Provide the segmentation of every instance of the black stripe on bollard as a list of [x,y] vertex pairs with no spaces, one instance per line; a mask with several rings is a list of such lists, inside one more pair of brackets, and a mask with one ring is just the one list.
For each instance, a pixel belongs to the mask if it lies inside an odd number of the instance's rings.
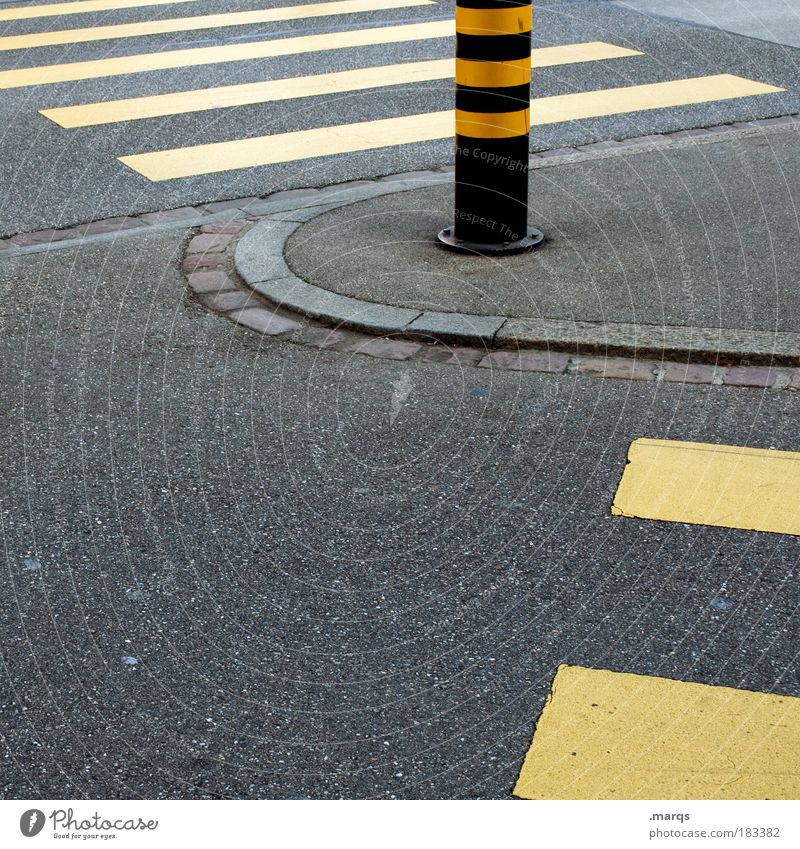
[[531,32],[508,35],[472,35],[456,33],[456,57],[462,59],[498,62],[511,60],[529,58],[531,49]]
[[525,7],[531,5],[531,0],[463,0],[463,2],[458,2],[457,6],[463,9],[500,10],[517,7]]
[[530,106],[530,56],[532,17],[531,3],[517,0],[458,0],[456,11],[456,87],[455,224],[439,234],[440,241],[447,246],[472,252],[497,254],[527,250],[540,244],[544,236],[527,225],[527,213]]
[[516,86],[498,87],[489,89],[466,86],[458,86],[456,90],[456,109],[461,111],[486,113],[493,112],[507,112],[528,109],[529,105],[529,84]]

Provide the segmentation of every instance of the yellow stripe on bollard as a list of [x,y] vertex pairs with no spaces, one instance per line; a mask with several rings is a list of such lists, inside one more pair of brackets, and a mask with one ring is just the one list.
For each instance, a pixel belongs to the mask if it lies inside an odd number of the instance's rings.
[[526,59],[501,62],[489,62],[476,60],[456,59],[456,84],[472,87],[483,88],[499,86],[505,87],[529,84],[531,77],[531,61]]
[[468,112],[461,110],[456,110],[456,134],[462,136],[485,139],[496,139],[509,138],[527,134],[530,128],[530,108],[511,112],[488,113]]
[[532,7],[528,5],[506,9],[480,9],[456,7],[456,32],[460,34],[481,36],[514,35],[530,31],[532,27]]

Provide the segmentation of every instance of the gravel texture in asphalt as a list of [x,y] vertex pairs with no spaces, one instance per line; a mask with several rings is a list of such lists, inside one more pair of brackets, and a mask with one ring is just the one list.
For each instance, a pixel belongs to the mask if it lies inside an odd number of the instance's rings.
[[558,663],[569,663],[798,695],[798,538],[613,518],[609,510],[631,439],[644,436],[797,449],[797,394],[541,375],[384,360],[312,349],[263,338],[214,316],[188,297],[178,265],[188,234],[172,232],[0,260],[2,445],[0,519],[6,563],[0,582],[0,725],[3,729],[2,796],[63,798],[508,797]]

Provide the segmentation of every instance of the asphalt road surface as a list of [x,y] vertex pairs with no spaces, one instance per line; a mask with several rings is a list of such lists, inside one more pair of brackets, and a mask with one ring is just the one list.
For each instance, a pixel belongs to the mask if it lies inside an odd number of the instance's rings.
[[[66,129],[38,113],[43,109],[379,66],[452,57],[453,36],[300,53],[272,58],[233,61],[56,82],[41,82],[42,75],[34,70],[23,79],[3,77],[3,70],[26,69],[217,46],[237,47],[250,42],[357,30],[453,20],[454,3],[447,1],[419,6],[208,29],[183,31],[34,47],[0,41],[0,86],[5,86],[0,103],[3,157],[0,166],[0,235],[216,200],[266,194],[279,189],[319,185],[451,163],[452,140],[444,139],[154,182],[119,162],[119,156],[444,110],[453,107],[453,81],[441,80],[223,108],[212,108],[181,114]],[[534,31],[534,46],[564,45],[599,40],[644,52],[643,56],[536,69],[533,86],[535,97],[590,91],[728,73],[785,88],[787,92],[557,123],[534,131],[530,143],[533,150],[799,112],[800,69],[794,52],[784,46],[653,17],[606,2],[559,2],[538,5]],[[193,2],[0,22],[2,37],[164,19],[185,18],[291,4]]]
[[[797,451],[798,393],[546,375],[386,360],[307,348],[258,336],[204,310],[188,293],[179,265],[190,231],[171,230],[0,258],[0,460],[0,526],[5,564],[0,581],[0,795],[4,798],[509,798],[558,664],[566,663],[800,697],[797,570],[800,536],[612,517],[611,506],[632,440],[642,436]],[[4,233],[443,164],[451,157],[445,140],[153,183],[117,161],[119,155],[448,108],[453,94],[447,81],[66,130],[37,113],[42,108],[452,55],[450,38],[7,89],[0,100],[4,153],[0,166]],[[535,88],[542,96],[729,72],[787,89],[780,93],[553,125],[532,136],[536,148],[798,112],[798,53],[789,47],[648,16],[604,1],[540,5],[535,33],[539,47],[598,39],[644,51],[644,57],[537,70]],[[452,17],[452,3],[372,13],[0,52],[5,69]],[[240,10],[255,5],[198,2],[59,18],[60,29]],[[51,18],[3,22],[3,36],[54,29]]]
[[615,0],[617,5],[659,16],[702,24],[735,33],[800,48],[800,9],[793,0],[730,0],[724,3],[717,0],[672,0],[667,4],[654,0]]
[[263,340],[188,302],[174,261],[183,233],[128,240],[124,251],[103,246],[18,258],[8,268],[1,295],[13,314],[2,319],[4,454],[0,508],[5,552],[0,720],[5,746],[0,792],[5,797],[508,797],[558,663],[569,663],[799,696],[797,537],[616,518],[609,511],[631,439],[643,436],[797,449],[796,394],[492,372],[483,369],[387,362]]

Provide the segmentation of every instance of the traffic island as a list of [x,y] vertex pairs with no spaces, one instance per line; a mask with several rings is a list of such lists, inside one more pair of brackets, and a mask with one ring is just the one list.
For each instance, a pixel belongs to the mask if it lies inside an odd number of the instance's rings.
[[548,232],[547,244],[535,252],[497,258],[446,251],[436,240],[437,229],[453,208],[453,174],[428,172],[329,189],[269,212],[239,243],[235,256],[236,269],[247,285],[273,303],[327,324],[376,334],[502,349],[545,349],[571,355],[590,354],[655,358],[724,365],[795,365],[800,363],[800,309],[798,231],[792,203],[800,188],[800,177],[793,165],[800,151],[800,137],[794,125],[723,133],[708,131],[678,140],[622,145],[611,143],[594,150],[531,159],[530,216]]

